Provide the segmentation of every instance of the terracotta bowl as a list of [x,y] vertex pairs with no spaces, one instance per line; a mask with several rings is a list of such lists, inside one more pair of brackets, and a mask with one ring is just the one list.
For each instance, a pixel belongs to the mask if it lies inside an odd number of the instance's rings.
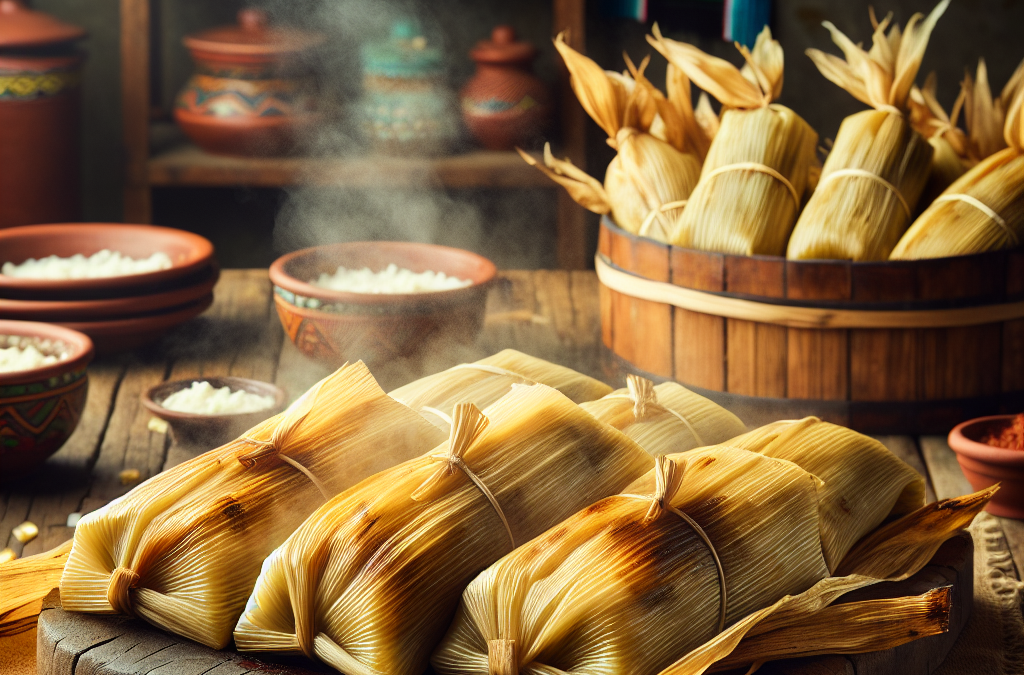
[[207,239],[186,231],[155,226],[100,223],[72,223],[22,226],[0,230],[0,265],[6,262],[20,263],[29,258],[40,258],[52,255],[66,257],[76,254],[91,255],[103,249],[111,249],[136,258],[149,256],[158,251],[166,252],[173,262],[172,268],[141,274],[93,279],[51,280],[13,278],[0,274],[0,297],[13,299],[58,300],[113,298],[150,294],[178,287],[188,278],[207,269],[213,261],[213,246]]
[[[498,272],[492,262],[474,253],[449,247],[409,242],[352,242],[304,249],[279,258],[270,266],[270,278],[274,285],[276,309],[286,332],[299,349],[308,356],[335,365],[360,359],[370,364],[397,358],[411,358],[452,343],[471,343],[482,326],[488,288]],[[392,263],[415,272],[432,270],[472,281],[472,285],[460,289],[412,294],[370,294],[332,291],[306,283],[324,273],[334,273],[339,266],[380,270]]]
[[297,137],[315,126],[321,119],[318,115],[257,117],[250,116],[220,117],[199,114],[176,108],[174,112],[175,120],[189,138],[205,151],[215,154],[264,157],[288,154],[295,146]]
[[[206,377],[165,382],[149,389],[142,396],[142,404],[156,417],[167,421],[176,441],[185,445],[198,446],[209,449],[222,445],[236,438],[249,429],[284,410],[286,406],[286,395],[284,390],[270,383],[238,377]],[[256,394],[273,396],[275,401],[271,408],[249,413],[213,415],[179,412],[166,409],[160,404],[170,395],[180,390],[190,387],[192,383],[201,380],[207,381],[217,389],[228,385],[233,391],[241,389]]]
[[979,442],[988,432],[1001,430],[1011,422],[1013,415],[1000,415],[973,419],[956,426],[948,435],[948,443],[955,453],[964,474],[974,489],[979,490],[1000,482],[1001,487],[985,509],[995,515],[1019,519],[1024,519],[1024,451],[995,447]]
[[198,316],[208,309],[213,301],[213,294],[209,293],[199,300],[158,312],[120,319],[85,321],[62,321],[60,325],[84,333],[92,339],[97,354],[103,355],[136,349],[157,340],[170,330]]
[[173,308],[198,301],[211,293],[219,278],[220,270],[214,265],[205,269],[201,281],[187,286],[150,294],[119,298],[84,300],[12,300],[0,298],[0,317],[12,319],[55,322],[78,321],[94,321],[131,318],[136,316]]
[[7,482],[24,476],[41,465],[64,444],[78,424],[85,406],[88,387],[86,367],[93,357],[93,346],[90,338],[79,332],[45,323],[2,320],[0,324],[0,336],[23,336],[60,342],[67,351],[69,357],[57,363],[32,370],[0,373],[0,482]]

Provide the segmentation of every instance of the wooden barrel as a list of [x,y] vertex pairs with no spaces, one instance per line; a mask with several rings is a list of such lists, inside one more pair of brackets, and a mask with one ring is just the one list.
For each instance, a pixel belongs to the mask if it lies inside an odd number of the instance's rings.
[[601,225],[596,266],[601,285],[602,336],[613,368],[643,374],[656,380],[675,380],[731,409],[750,425],[811,414],[868,433],[945,433],[958,422],[980,415],[1024,410],[1024,251],[1018,249],[941,259],[861,263],[839,260],[793,261],[774,256],[740,256],[680,248],[630,234],[604,218]]

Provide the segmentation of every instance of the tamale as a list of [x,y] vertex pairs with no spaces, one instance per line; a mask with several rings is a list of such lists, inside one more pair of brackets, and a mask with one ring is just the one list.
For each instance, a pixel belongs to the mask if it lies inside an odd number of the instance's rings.
[[367,476],[430,450],[445,438],[441,431],[421,416],[383,393],[362,362],[345,366],[316,385],[286,411],[254,427],[242,437],[159,474],[79,521],[60,583],[62,607],[70,611],[132,614],[157,626],[215,648],[226,647],[264,560],[318,505]]
[[885,261],[908,226],[929,176],[934,149],[910,124],[910,93],[932,30],[950,0],[942,0],[927,17],[915,13],[902,33],[889,16],[875,26],[872,48],[866,52],[829,22],[823,23],[845,55],[846,61],[812,48],[806,52],[825,77],[875,109],[850,115],[842,122],[832,149],[824,164],[820,181],[796,223],[785,254],[791,259],[850,259],[856,261]]
[[686,451],[694,448],[721,443],[744,433],[746,428],[742,421],[728,410],[674,382],[666,382],[655,386],[650,380],[630,374],[627,379],[627,388],[618,390],[600,399],[580,405],[598,419],[620,430],[653,456]]
[[899,241],[889,257],[893,260],[904,260],[955,256],[1020,246],[1024,239],[1024,123],[1024,88],[1020,88],[1006,112],[1004,135],[1008,147],[981,161],[952,184],[920,215]]
[[654,36],[648,36],[648,42],[674,66],[727,107],[710,147],[698,183],[670,234],[670,242],[678,246],[743,255],[783,255],[814,162],[818,136],[805,121],[788,108],[772,102],[781,95],[783,75],[783,51],[766,26],[758,37],[753,50],[739,49],[748,63],[742,71],[725,60],[708,55],[695,47],[663,37],[655,25]]
[[[706,669],[745,666],[792,655],[834,652],[851,653],[892,647],[917,637],[942,632],[950,598],[941,591],[898,600],[853,602],[832,609],[827,606],[845,592],[884,580],[903,578],[925,565],[940,544],[981,511],[990,492],[925,507],[882,527],[876,513],[890,507],[881,520],[899,516],[904,493],[923,494],[923,479],[908,468],[897,481],[881,475],[899,459],[880,455],[871,440],[844,429],[833,434],[844,447],[815,458],[808,432],[829,444],[820,421],[808,420],[778,425],[745,441],[753,446],[789,445],[794,437],[808,449],[794,455],[818,462],[834,479],[843,476],[852,490],[868,489],[881,504],[852,503],[842,524],[854,542],[867,535],[848,576],[836,577],[828,563],[823,515],[837,496],[820,477],[794,462],[725,444],[658,458],[656,468],[618,495],[598,502],[499,560],[468,585],[456,618],[431,660],[437,673],[629,673],[636,675],[703,673]],[[889,621],[879,621],[879,610],[887,612]],[[871,532],[884,534],[884,540],[874,541]]]
[[463,589],[478,572],[510,550],[585,506],[619,490],[651,467],[654,459],[620,432],[596,420],[558,392],[542,385],[518,386],[482,413],[470,403],[456,406],[450,440],[429,454],[374,476],[320,507],[265,563],[251,598],[235,630],[235,644],[240,650],[306,654],[350,675],[374,673],[417,675],[427,667],[429,656],[451,620]]
[[559,391],[576,403],[594,400],[611,393],[611,387],[599,381],[562,366],[510,349],[506,349],[498,353],[470,364],[461,364],[442,372],[427,376],[390,392],[391,397],[419,412],[448,434],[450,428],[452,411],[457,403],[469,402],[480,408],[487,407],[509,392],[513,384],[543,384]]

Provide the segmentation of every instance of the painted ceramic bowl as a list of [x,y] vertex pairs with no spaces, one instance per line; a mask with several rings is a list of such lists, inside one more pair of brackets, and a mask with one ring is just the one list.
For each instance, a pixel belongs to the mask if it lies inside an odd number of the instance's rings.
[[[142,395],[142,403],[153,415],[167,422],[176,442],[186,445],[200,447],[205,450],[220,446],[234,439],[261,422],[284,410],[287,401],[285,391],[270,383],[238,377],[206,377],[166,382],[151,388]],[[227,386],[233,391],[242,390],[261,395],[275,397],[273,406],[263,410],[246,413],[210,415],[169,410],[161,405],[171,394],[191,386],[193,382],[204,380],[216,388]]]
[[[488,289],[498,272],[491,261],[468,251],[436,245],[407,242],[352,242],[304,249],[281,257],[272,264],[270,273],[278,315],[289,337],[304,354],[334,366],[359,359],[371,364],[397,358],[410,358],[447,345],[472,343],[482,326]],[[470,286],[458,289],[410,294],[374,294],[333,291],[308,283],[323,273],[333,274],[338,268],[382,270],[390,264],[419,273],[430,270],[473,281]]]
[[68,300],[114,298],[143,295],[200,283],[213,263],[213,246],[207,239],[189,232],[163,227],[106,223],[70,223],[25,226],[0,230],[0,267],[7,262],[19,264],[30,258],[37,259],[52,255],[67,257],[77,254],[88,256],[107,248],[135,258],[145,258],[161,250],[171,258],[172,267],[148,273],[100,278],[64,280],[19,278],[0,274],[0,298],[38,300]]
[[61,327],[43,323],[16,321],[0,321],[0,346],[7,348],[13,336],[21,348],[30,343],[45,354],[64,353],[67,357],[56,363],[29,370],[0,373],[0,481],[6,482],[20,478],[37,468],[62,447],[77,426],[85,406],[88,386],[86,367],[93,357],[93,344],[86,335]]
[[1024,451],[997,447],[982,443],[981,439],[991,432],[997,433],[1012,423],[1014,415],[999,415],[973,419],[956,426],[948,435],[948,443],[955,452],[963,473],[974,489],[979,490],[1000,482],[1000,488],[985,509],[991,514],[1024,520]]
[[244,9],[239,12],[237,25],[217,28],[185,37],[184,42],[196,64],[196,71],[177,97],[174,112],[175,119],[188,136],[199,146],[212,153],[254,156],[273,156],[287,153],[294,145],[297,133],[319,121],[316,106],[315,86],[311,73],[302,64],[302,55],[324,41],[324,35],[288,28],[271,26],[265,12],[254,9]]

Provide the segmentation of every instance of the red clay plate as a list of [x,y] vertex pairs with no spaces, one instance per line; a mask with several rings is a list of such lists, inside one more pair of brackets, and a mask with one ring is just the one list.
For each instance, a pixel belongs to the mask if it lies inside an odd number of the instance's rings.
[[173,328],[202,314],[213,303],[213,293],[199,300],[164,312],[131,318],[105,321],[79,322],[61,322],[60,325],[84,333],[92,339],[97,354],[107,354],[135,349],[154,341]]

